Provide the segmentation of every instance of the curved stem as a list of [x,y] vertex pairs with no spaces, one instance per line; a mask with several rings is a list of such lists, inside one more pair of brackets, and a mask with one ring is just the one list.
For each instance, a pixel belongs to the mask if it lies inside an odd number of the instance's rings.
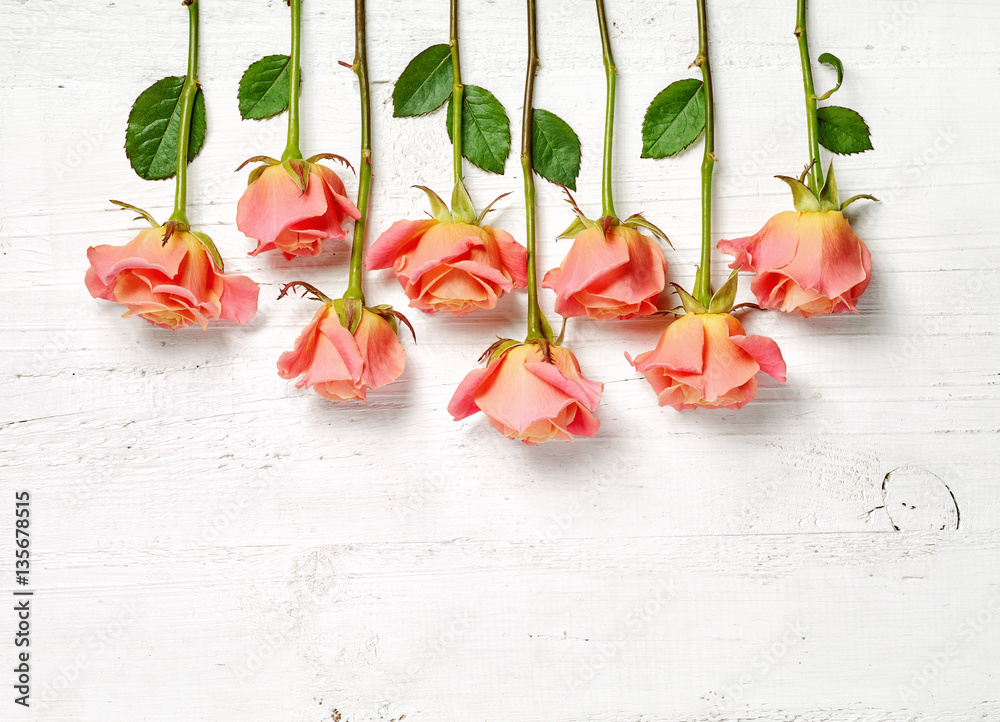
[[823,184],[823,173],[820,161],[818,133],[817,96],[815,95],[811,64],[808,47],[806,9],[806,0],[797,0],[797,14],[796,25],[794,33],[797,38],[802,68],[803,81],[805,96],[810,167],[809,174],[809,186],[818,196]]
[[539,63],[537,51],[536,11],[535,0],[527,0],[528,44],[528,58],[525,84],[522,123],[521,162],[523,171],[526,217],[527,266],[528,280],[528,329],[526,341],[545,337],[544,329],[545,324],[538,300],[538,286],[537,282],[535,216],[536,208],[532,158],[532,132],[534,80]]
[[702,232],[701,259],[693,294],[704,306],[709,306],[712,294],[711,285],[711,268],[712,246],[711,232],[712,216],[712,183],[714,167],[716,159],[714,152],[714,100],[709,55],[708,26],[706,0],[698,0],[697,5],[698,10],[699,42],[698,54],[694,64],[701,68],[703,78],[706,114],[704,152],[701,170],[701,198]]
[[603,0],[596,0],[602,47],[603,61],[606,78],[606,108],[603,155],[602,186],[602,216],[616,216],[613,200],[612,173],[613,138],[617,69],[612,54],[610,43],[606,14]]
[[454,179],[456,184],[463,179],[462,132],[463,86],[461,80],[459,49],[458,16],[458,0],[450,0],[450,46],[453,74],[452,107],[452,130]]
[[189,40],[187,66],[187,71],[180,97],[181,107],[177,154],[175,197],[174,211],[169,220],[189,225],[186,213],[188,155],[193,109],[198,89],[197,73],[198,69],[198,36],[199,24],[198,1],[192,0],[188,3],[189,23]]
[[301,69],[300,65],[301,47],[301,0],[290,0],[291,14],[290,82],[288,116],[288,130],[286,147],[280,160],[301,159],[302,155],[299,145],[299,96]]
[[370,134],[371,130],[371,111],[367,62],[366,37],[365,0],[355,0],[356,46],[352,69],[358,77],[360,97],[361,119],[361,164],[359,174],[358,205],[361,217],[355,222],[350,265],[349,285],[344,297],[358,299],[364,305],[363,284],[363,258],[366,236],[369,200],[372,175]]

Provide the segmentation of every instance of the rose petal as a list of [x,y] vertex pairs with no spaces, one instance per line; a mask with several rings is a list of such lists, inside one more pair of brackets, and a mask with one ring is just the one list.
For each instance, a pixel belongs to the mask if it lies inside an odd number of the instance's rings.
[[317,310],[310,322],[301,332],[294,344],[293,350],[282,353],[277,363],[280,378],[292,379],[306,372],[311,364],[316,352],[317,337],[320,333],[320,325],[323,320],[332,310],[330,306],[323,304]]
[[654,350],[638,355],[633,364],[638,371],[644,372],[648,369],[663,368],[695,374],[701,373],[704,363],[705,330],[698,314],[687,314],[670,323],[660,338]]
[[[243,233],[266,244],[274,242],[286,229],[306,219],[322,216],[328,208],[324,183],[308,183],[306,191],[302,191],[280,165],[266,167],[261,175],[249,185],[238,203],[237,212],[237,227]],[[263,250],[258,246],[257,253]]]
[[481,386],[498,371],[501,361],[498,359],[490,362],[486,368],[475,369],[467,374],[457,388],[448,405],[448,411],[456,421],[466,418],[480,411],[479,407],[476,402],[476,394]]
[[735,335],[729,337],[731,341],[749,354],[759,365],[760,369],[780,382],[784,382],[786,378],[786,365],[777,343],[772,338],[756,335]]
[[[744,333],[742,327],[736,319],[726,314],[700,314],[705,330],[704,365],[700,383],[691,383],[700,387],[706,401],[712,402],[732,389],[744,384],[758,372],[759,366],[750,355],[730,340],[730,333],[737,331],[742,335]],[[690,383],[686,378],[678,376],[677,379]]]
[[616,236],[605,237],[599,228],[593,227],[585,230],[576,237],[562,264],[546,273],[542,284],[544,288],[553,289],[560,297],[569,297],[586,287],[612,270],[627,263],[629,259],[628,248],[623,238]]
[[525,247],[516,241],[510,233],[500,229],[484,227],[495,236],[503,269],[507,272],[515,288],[527,287],[527,252]]
[[354,337],[349,330],[342,326],[336,313],[330,312],[321,320],[319,328],[320,332],[317,338],[316,352],[303,381],[307,387],[320,382],[337,381],[351,381],[356,388],[360,388],[364,367],[364,361]]
[[798,228],[798,246],[794,258],[781,269],[783,273],[796,281],[801,288],[815,291],[823,296],[834,299],[865,280],[866,274],[862,261],[861,241],[854,233],[848,222],[838,210],[821,213],[802,213]]
[[240,275],[221,275],[224,284],[221,299],[221,318],[240,324],[244,324],[250,321],[256,313],[258,308],[259,288],[258,284],[248,277]]
[[88,248],[87,255],[96,276],[105,284],[110,284],[117,275],[126,270],[139,269],[150,269],[155,270],[170,278],[174,278],[189,249],[189,245],[181,239],[182,233],[175,233],[165,246],[162,242],[165,232],[163,226],[142,231],[131,241],[123,246],[102,245]]
[[365,365],[361,381],[369,388],[377,388],[388,384],[397,379],[404,369],[406,355],[396,333],[386,319],[364,308],[354,336]]
[[426,233],[428,229],[440,222],[434,219],[416,221],[406,220],[397,221],[378,238],[369,248],[366,255],[365,266],[366,270],[373,270],[392,267],[395,263],[398,256],[405,250],[407,246],[416,241]]

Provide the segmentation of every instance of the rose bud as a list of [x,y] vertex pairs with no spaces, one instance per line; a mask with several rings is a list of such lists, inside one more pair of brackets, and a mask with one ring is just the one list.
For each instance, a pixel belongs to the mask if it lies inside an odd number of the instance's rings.
[[463,316],[478,309],[492,309],[503,294],[527,284],[526,250],[507,232],[481,224],[488,208],[477,217],[463,185],[458,183],[453,196],[452,210],[432,191],[423,187],[431,202],[434,217],[424,220],[404,220],[396,222],[375,241],[367,252],[365,267],[370,270],[392,267],[401,286],[410,300],[410,306],[428,313],[445,311],[457,316]]
[[730,268],[741,268],[757,273],[750,287],[762,307],[798,314],[807,318],[815,315],[857,311],[857,302],[871,281],[871,257],[868,249],[853,231],[842,210],[859,198],[875,199],[867,195],[856,196],[841,204],[838,199],[832,164],[823,191],[818,199],[802,182],[793,178],[778,176],[792,187],[796,210],[777,213],[756,235],[730,240],[720,240],[718,250],[736,257]]
[[638,355],[634,360],[626,353],[629,362],[643,374],[657,395],[659,406],[671,405],[678,410],[701,408],[740,409],[757,395],[756,373],[763,371],[783,383],[786,369],[780,350],[771,338],[747,334],[739,321],[728,313],[688,313],[670,323],[662,335],[655,349]]
[[334,171],[315,162],[319,158],[343,159],[331,154],[321,154],[305,160],[291,160],[280,163],[275,159],[259,156],[245,162],[261,161],[265,163],[251,173],[248,185],[237,206],[237,228],[246,235],[258,241],[258,246],[249,254],[253,256],[263,252],[278,250],[289,260],[297,256],[315,256],[321,253],[323,239],[345,240],[348,236],[343,226],[349,218],[358,219],[361,213],[347,196],[344,184]]
[[[296,388],[312,388],[317,394],[334,401],[360,400],[365,403],[367,390],[387,385],[399,377],[405,366],[405,352],[399,340],[396,318],[403,318],[387,306],[368,308],[355,301],[338,300],[322,304],[309,324],[296,340],[293,350],[283,353],[276,364],[280,378],[292,379],[301,375]],[[289,284],[282,295],[292,286],[306,284]]]
[[579,214],[577,220],[561,237],[574,238],[573,244],[560,266],[545,273],[542,286],[555,291],[558,296],[554,310],[565,317],[586,315],[594,320],[626,319],[638,315],[648,315],[657,312],[656,300],[664,289],[667,264],[663,253],[657,242],[641,234],[635,226],[639,224],[667,237],[638,216],[634,216],[623,223],[608,215],[593,223]]
[[520,438],[525,444],[532,445],[555,439],[572,441],[574,436],[592,437],[598,432],[599,422],[593,414],[600,400],[603,384],[591,381],[583,376],[576,358],[568,349],[541,341],[521,343],[505,339],[486,352],[490,359],[486,367],[471,371],[460,384],[447,408],[456,420],[461,420],[481,410],[497,430],[509,439]]
[[137,315],[158,327],[174,329],[198,323],[204,330],[210,320],[222,319],[242,324],[248,322],[256,313],[259,288],[249,277],[223,274],[223,263],[211,239],[205,234],[191,232],[187,225],[171,221],[161,227],[145,211],[114,201],[119,205],[139,211],[154,227],[140,232],[131,242],[123,246],[101,245],[88,248],[87,255],[91,265],[86,272],[85,283],[92,297],[120,303],[128,309],[122,317]]

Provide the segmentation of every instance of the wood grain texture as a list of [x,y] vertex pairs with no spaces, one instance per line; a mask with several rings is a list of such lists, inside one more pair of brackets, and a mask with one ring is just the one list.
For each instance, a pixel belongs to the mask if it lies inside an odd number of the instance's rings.
[[[249,326],[165,333],[89,297],[83,283],[87,245],[126,242],[139,226],[106,201],[115,197],[167,216],[173,188],[137,179],[121,150],[129,103],[156,78],[183,71],[186,18],[178,2],[9,0],[0,7],[0,315],[0,500],[25,487],[34,494],[34,706],[26,713],[0,697],[2,719],[410,722],[800,722],[959,722],[1000,719],[1000,551],[999,232],[995,221],[1000,4],[935,0],[812,2],[811,45],[841,57],[848,75],[834,101],[860,110],[873,129],[874,152],[837,161],[842,196],[872,192],[882,203],[851,206],[855,228],[871,247],[876,274],[857,316],[800,320],[767,313],[749,317],[748,329],[776,338],[790,366],[786,385],[764,380],[759,398],[741,412],[683,413],[662,409],[622,356],[652,347],[662,326],[654,321],[570,324],[566,338],[589,376],[606,383],[597,439],[531,448],[503,439],[479,416],[455,424],[445,410],[454,388],[495,336],[522,334],[523,296],[462,320],[411,312],[418,334],[401,381],[371,395],[368,406],[335,406],[278,378],[273,365],[314,311],[309,301],[276,299],[279,284],[300,278],[334,290],[346,283],[348,253],[343,247],[297,263],[245,255],[252,245],[235,227],[235,206],[247,178],[233,169],[248,156],[281,152],[285,119],[240,123],[235,90],[244,67],[262,55],[287,50],[287,11],[279,0],[204,2],[201,74],[209,117],[208,143],[190,171],[191,220],[214,237],[230,268],[262,283],[260,314]],[[790,202],[785,186],[771,176],[799,172],[806,151],[791,2],[718,0],[711,7],[718,122],[716,236],[745,236]],[[698,244],[698,153],[658,162],[640,160],[642,111],[658,90],[684,76],[696,50],[693,2],[608,0],[619,78],[616,205],[623,214],[641,211],[671,236],[671,280],[690,283]],[[425,211],[416,183],[446,189],[451,173],[443,116],[392,120],[391,83],[414,54],[447,36],[447,4],[368,0],[375,143],[372,231]],[[584,142],[578,201],[591,213],[598,209],[604,76],[590,0],[540,2],[540,55],[535,103],[567,119]],[[359,141],[355,79],[336,62],[354,53],[350,2],[306,4],[302,150],[356,156]],[[522,2],[465,0],[463,74],[520,115],[525,38]],[[469,171],[467,182],[478,204],[511,190],[491,220],[523,239],[520,166],[509,160],[505,176]],[[550,240],[570,219],[557,188],[539,184],[541,269],[556,265],[568,246]],[[367,280],[370,300],[407,306],[396,280],[380,272]],[[7,632],[0,636],[5,670],[15,652]],[[834,81],[825,67],[816,71],[820,88]]]

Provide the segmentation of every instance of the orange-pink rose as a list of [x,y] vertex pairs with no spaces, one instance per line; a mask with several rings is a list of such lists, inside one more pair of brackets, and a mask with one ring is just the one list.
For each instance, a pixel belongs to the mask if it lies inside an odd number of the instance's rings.
[[316,256],[321,252],[324,239],[345,240],[347,236],[344,226],[348,218],[359,219],[360,213],[355,205],[346,195],[344,184],[334,171],[317,163],[298,161],[307,169],[302,176],[306,185],[304,191],[281,163],[255,169],[237,208],[237,226],[245,235],[258,241],[258,246],[249,254],[254,256],[267,251],[281,251],[287,260],[298,256]]
[[508,438],[518,438],[530,446],[554,439],[572,441],[574,436],[592,437],[598,432],[599,422],[593,414],[600,400],[604,385],[584,378],[574,354],[562,347],[550,345],[551,360],[546,360],[542,349],[537,343],[514,344],[495,354],[486,367],[469,372],[458,388],[447,408],[456,420],[461,420],[479,411],[483,412],[495,428]]
[[256,314],[259,286],[247,276],[227,275],[219,269],[205,245],[193,232],[174,229],[165,242],[167,226],[158,226],[141,232],[125,246],[100,245],[88,248],[87,255],[91,265],[85,276],[86,286],[93,297],[119,303],[128,308],[123,317],[136,315],[157,326],[170,329],[185,327],[196,323],[205,329],[210,320],[221,319],[241,323],[247,322]]
[[366,400],[366,391],[386,385],[398,378],[405,366],[405,352],[399,340],[394,323],[372,309],[362,307],[357,327],[353,333],[343,325],[332,305],[324,303],[296,341],[293,350],[282,354],[277,363],[279,376],[290,380],[301,375],[296,388],[311,388],[320,395],[333,401]]
[[479,309],[492,309],[503,294],[527,285],[527,260],[525,248],[503,230],[463,222],[445,221],[431,218],[417,221],[405,220],[396,222],[377,239],[367,252],[365,267],[370,270],[392,267],[403,290],[410,299],[410,306],[429,313],[446,311],[459,317]]
[[871,281],[871,257],[868,249],[853,231],[840,209],[813,212],[786,211],[773,216],[760,231],[752,236],[719,242],[718,250],[736,257],[730,267],[756,272],[751,288],[761,306],[807,317],[847,311],[857,313],[857,302]]
[[542,286],[555,291],[558,296],[554,310],[566,317],[585,315],[595,320],[626,319],[638,315],[652,314],[657,310],[656,301],[664,289],[667,265],[663,252],[657,243],[630,226],[616,224],[603,231],[600,225],[589,227],[578,234],[561,265],[545,274]]
[[727,313],[688,313],[672,322],[663,333],[655,349],[638,355],[634,360],[626,353],[628,360],[643,374],[657,395],[659,406],[671,405],[678,410],[700,408],[717,408],[740,409],[757,395],[756,373],[763,371],[781,382],[785,380],[785,364],[777,344],[768,337],[747,334],[739,321]]

